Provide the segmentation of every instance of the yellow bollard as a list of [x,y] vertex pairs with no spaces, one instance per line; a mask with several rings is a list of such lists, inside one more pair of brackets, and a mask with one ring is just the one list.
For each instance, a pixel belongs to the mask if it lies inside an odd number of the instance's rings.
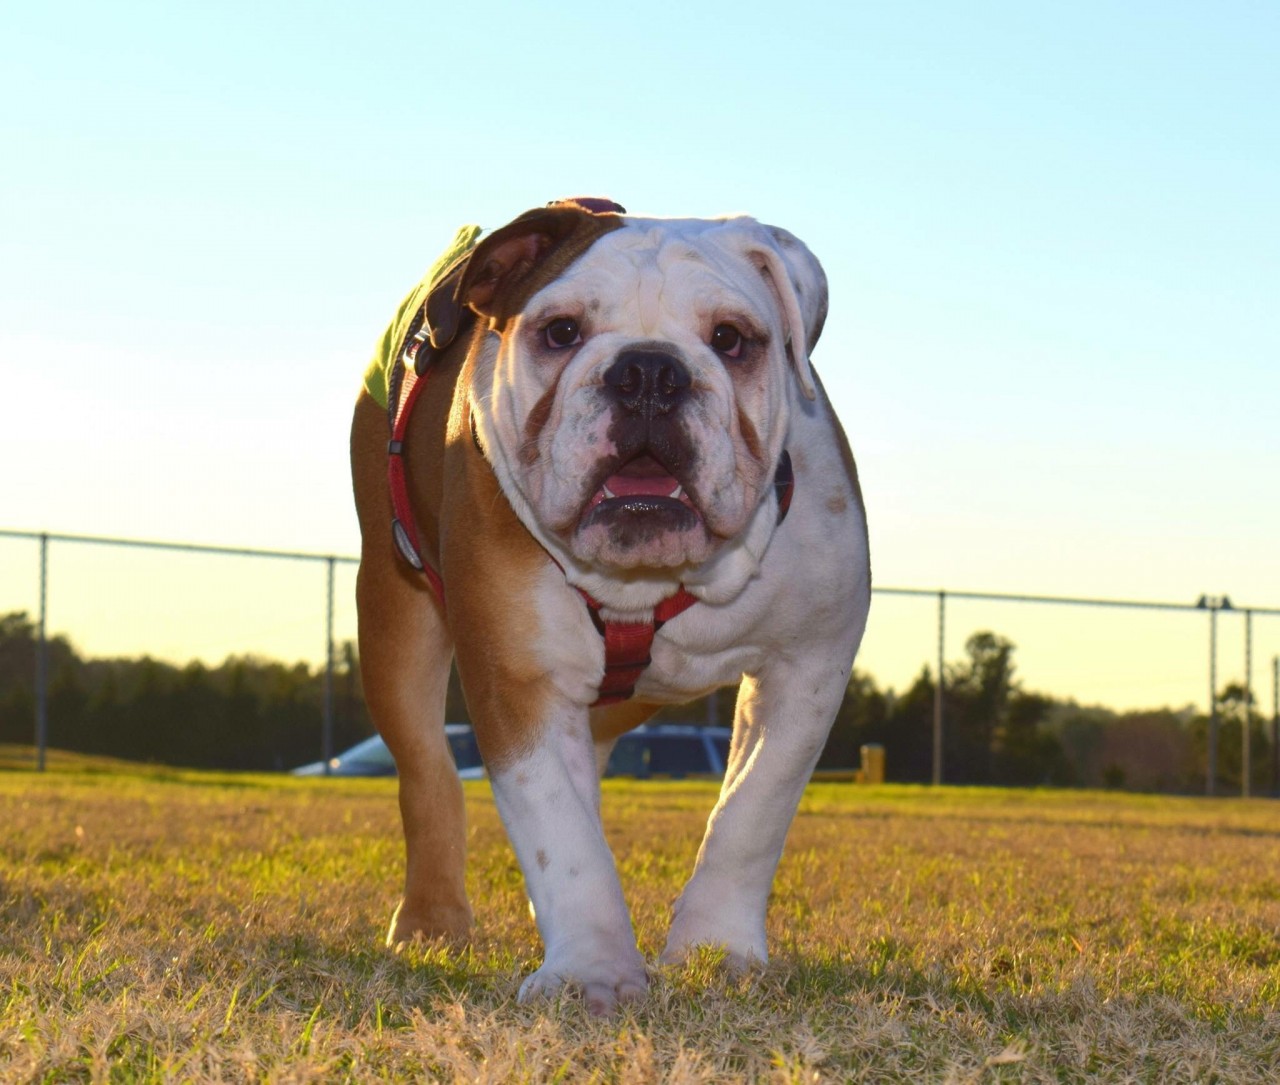
[[884,783],[885,775],[885,751],[883,746],[879,744],[867,744],[860,747],[861,765],[859,782],[875,785]]

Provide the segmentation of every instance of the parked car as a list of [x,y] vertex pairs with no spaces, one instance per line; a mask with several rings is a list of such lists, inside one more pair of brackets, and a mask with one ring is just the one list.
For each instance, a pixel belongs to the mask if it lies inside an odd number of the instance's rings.
[[[375,734],[329,760],[329,775],[346,776],[396,776],[395,763],[389,750],[380,736]],[[460,779],[483,779],[486,774],[472,728],[468,724],[450,723],[446,725],[446,734]],[[291,770],[294,776],[326,776],[324,761],[317,761]]]
[[642,726],[622,735],[613,750],[603,775],[645,778],[720,777],[724,775],[732,732],[730,728],[669,724]]
[[[642,726],[621,736],[613,748],[604,776],[646,778],[720,777],[724,774],[732,731],[728,728],[670,724]],[[329,776],[389,776],[397,774],[394,760],[380,736],[374,735],[332,758],[329,763]],[[460,779],[483,779],[486,774],[473,731],[468,724],[446,724],[446,732]],[[325,776],[323,760],[295,768],[291,774],[302,776]]]

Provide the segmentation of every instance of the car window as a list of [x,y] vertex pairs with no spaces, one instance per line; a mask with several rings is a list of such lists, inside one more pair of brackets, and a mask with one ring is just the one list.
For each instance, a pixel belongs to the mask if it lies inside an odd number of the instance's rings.
[[730,742],[728,738],[714,737],[712,740],[722,771],[728,762]]
[[[641,731],[622,735],[615,744],[605,771],[605,776],[628,776],[642,778],[653,776],[681,777],[691,775],[722,775],[728,756],[729,738],[705,733],[685,734],[655,733]],[[712,763],[715,756],[719,763]]]
[[641,777],[647,775],[647,751],[644,743],[638,736],[624,735],[618,740],[611,754],[606,771],[606,775],[630,776]]
[[473,732],[468,732],[448,735],[448,739],[456,766],[460,769],[480,767],[483,763],[475,736]]
[[351,764],[358,764],[363,767],[374,768],[388,772],[395,772],[394,760],[390,751],[380,739],[374,738],[360,744],[349,751],[343,760]]
[[648,769],[650,774],[676,776],[710,772],[711,768],[701,736],[661,736],[650,740],[648,744]]

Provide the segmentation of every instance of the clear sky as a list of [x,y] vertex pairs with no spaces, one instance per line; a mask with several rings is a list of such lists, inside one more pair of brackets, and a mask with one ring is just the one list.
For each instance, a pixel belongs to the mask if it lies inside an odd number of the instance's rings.
[[[608,194],[635,212],[678,216],[744,211],[797,232],[822,259],[831,281],[831,316],[814,358],[849,433],[863,473],[877,582],[891,585],[1178,600],[1225,591],[1238,603],[1280,606],[1280,7],[1269,3],[972,3],[298,4],[6,3],[0,13],[0,527],[354,553],[357,543],[344,445],[360,371],[395,304],[464,221],[491,228],[557,195]],[[285,582],[319,583],[320,570],[259,565],[229,570],[87,550],[57,553],[50,621],[87,648],[215,656],[243,644],[282,654],[311,652],[317,599],[285,591]],[[1090,614],[957,608],[947,654],[975,627],[993,627],[1017,640],[1028,685],[1122,704],[1204,699],[1204,620]],[[898,685],[933,654],[929,606],[879,599],[863,662]],[[0,542],[0,610],[33,605],[31,545]],[[1255,623],[1258,686],[1280,644],[1280,618]],[[1241,671],[1238,620],[1224,626],[1224,672]],[[339,579],[343,622],[349,622],[349,577]]]

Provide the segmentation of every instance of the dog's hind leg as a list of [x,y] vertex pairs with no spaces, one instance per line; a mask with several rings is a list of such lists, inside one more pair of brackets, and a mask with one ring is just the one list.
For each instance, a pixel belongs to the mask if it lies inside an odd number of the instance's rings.
[[396,556],[391,533],[391,509],[386,478],[386,413],[371,399],[363,395],[357,406],[352,432],[353,480],[362,533],[361,563],[357,579],[358,628],[361,671],[366,701],[373,720],[395,758],[399,776],[399,797],[406,844],[405,894],[393,917],[386,941],[396,946],[418,934],[461,942],[468,938],[473,921],[464,886],[466,830],[463,794],[444,729],[444,703],[453,648],[439,605],[423,581]]

